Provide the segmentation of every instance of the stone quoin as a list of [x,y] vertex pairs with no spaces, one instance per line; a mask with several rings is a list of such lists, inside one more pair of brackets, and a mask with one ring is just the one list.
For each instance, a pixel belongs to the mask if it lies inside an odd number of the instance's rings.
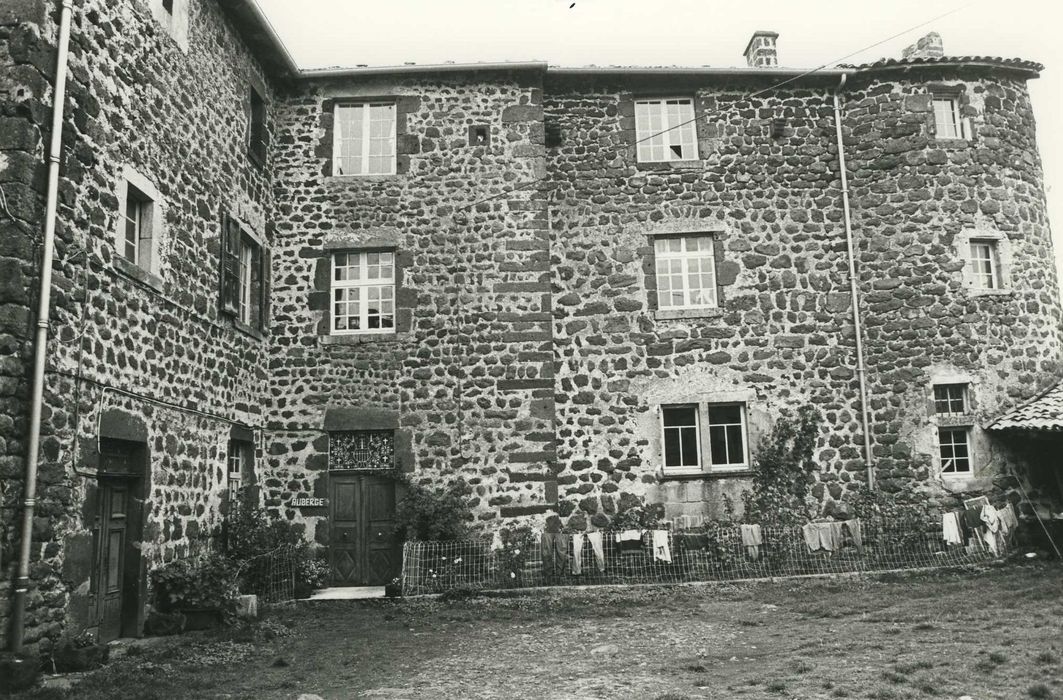
[[[1034,490],[1024,508],[1060,500],[1036,444],[987,429],[991,420],[1057,381],[1063,352],[1059,295],[1028,84],[1043,66],[1019,59],[947,56],[936,33],[919,40],[902,58],[812,72],[781,67],[776,32],[757,31],[739,68],[557,67],[538,62],[299,70],[247,0],[79,0],[73,4],[32,553],[26,647],[46,654],[61,635],[90,629],[104,637],[141,635],[151,566],[188,555],[223,519],[232,492],[250,488],[268,512],[301,528],[309,542],[332,551],[347,534],[397,548],[386,527],[406,481],[440,487],[464,480],[475,528],[485,533],[559,516],[572,529],[602,528],[632,507],[659,504],[677,528],[717,518],[750,487],[759,448],[784,410],[814,405],[825,417],[814,451],[818,472],[810,495],[828,515],[868,488],[854,302],[861,322],[874,487],[918,501],[930,514],[976,495],[1010,496],[1019,478]],[[18,0],[0,7],[0,415],[0,567],[14,580],[25,479],[33,334],[56,62],[57,2]],[[383,584],[396,574],[394,557],[333,573],[338,585]],[[839,98],[858,295],[852,298],[834,96]],[[109,614],[97,580],[117,547],[125,581]],[[0,589],[0,625],[10,624],[11,586]]]

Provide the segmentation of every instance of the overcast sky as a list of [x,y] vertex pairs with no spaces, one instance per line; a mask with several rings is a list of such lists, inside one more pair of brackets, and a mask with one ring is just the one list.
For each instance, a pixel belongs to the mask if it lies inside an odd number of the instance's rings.
[[1055,239],[1057,269],[1063,271],[1063,11],[1054,9],[1059,0],[890,0],[886,2],[822,0],[476,0],[389,0],[375,3],[346,0],[257,0],[300,67],[521,60],[544,60],[557,65],[743,65],[742,50],[755,29],[777,31],[780,65],[809,68],[831,62],[951,10],[961,10],[845,60],[864,63],[885,56],[899,57],[902,49],[930,30],[941,33],[947,55],[983,55],[1026,58],[1046,64],[1046,71],[1031,86]]

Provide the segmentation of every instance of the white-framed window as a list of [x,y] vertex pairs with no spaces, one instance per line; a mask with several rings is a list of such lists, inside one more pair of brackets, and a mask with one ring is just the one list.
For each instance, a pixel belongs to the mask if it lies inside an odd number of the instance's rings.
[[127,183],[125,201],[123,211],[123,238],[121,242],[121,252],[126,259],[146,270],[151,270],[153,205],[152,199],[131,183]]
[[708,404],[708,430],[710,465],[714,468],[739,468],[748,466],[748,455],[746,433],[745,406],[739,402],[731,404]]
[[970,263],[971,267],[970,276],[972,286],[977,289],[1000,289],[999,263],[996,240],[971,239],[970,244]]
[[938,428],[938,437],[941,472],[943,476],[961,476],[973,474],[973,465],[970,447],[970,428],[965,426],[956,427],[951,426]]
[[333,175],[390,175],[396,173],[396,104],[371,102],[351,104],[336,104],[334,114]]
[[968,414],[968,385],[964,383],[954,383],[952,384],[941,384],[933,386],[935,414],[948,416],[963,415]]
[[159,253],[164,221],[163,202],[161,193],[150,180],[131,167],[125,165],[117,183],[116,194],[120,208],[117,214],[114,243],[116,251],[124,263],[128,263],[146,272],[159,274],[161,262]]
[[700,428],[697,404],[661,406],[661,419],[663,439],[664,467],[666,471],[692,472],[701,470]]
[[958,139],[968,138],[966,123],[960,112],[960,100],[955,97],[934,95],[932,99],[932,103],[935,123],[935,134],[937,138]]
[[635,119],[638,162],[660,162],[694,160],[698,158],[697,137],[693,100],[690,98],[635,100]]
[[658,309],[697,308],[714,308],[718,306],[716,279],[716,266],[713,237],[704,235],[693,235],[677,237],[657,237],[654,242],[658,305]]
[[268,255],[262,244],[245,229],[235,217],[226,215],[223,222],[222,243],[222,274],[221,295],[222,311],[233,316],[240,323],[258,329],[264,328],[265,318],[266,277],[268,265]]
[[338,252],[332,255],[331,297],[331,334],[344,334],[394,332],[395,324],[395,269],[394,252],[389,251]]
[[228,445],[227,464],[228,490],[230,498],[235,499],[238,495],[240,488],[248,485],[254,481],[253,450],[253,444],[245,440],[230,439]]

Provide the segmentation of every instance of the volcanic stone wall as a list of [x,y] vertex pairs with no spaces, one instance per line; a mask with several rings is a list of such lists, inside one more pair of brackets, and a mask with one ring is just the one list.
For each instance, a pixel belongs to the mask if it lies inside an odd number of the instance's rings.
[[[749,410],[751,455],[782,409],[813,403],[826,418],[815,453],[821,469],[813,495],[830,514],[852,487],[867,482],[861,451],[856,366],[831,86],[787,88],[749,99],[760,83],[715,84],[555,76],[546,80],[546,119],[560,134],[560,144],[548,152],[554,270],[559,510],[575,528],[607,525],[610,516],[642,501],[664,502],[667,515],[689,525],[723,515],[725,495],[735,500],[749,484],[748,473],[675,482],[662,474],[658,405],[668,403],[745,400]],[[870,75],[845,96],[844,127],[850,170],[861,294],[864,298],[874,446],[881,489],[922,493],[926,504],[1004,487],[1015,456],[974,428],[977,478],[944,485],[933,469],[937,430],[928,409],[933,382],[970,381],[977,418],[985,420],[1054,376],[1060,357],[1059,303],[1028,95],[1023,80],[977,71],[946,75],[938,72],[893,82],[890,75]],[[656,309],[652,236],[674,232],[705,232],[715,237],[722,309],[698,318]],[[640,95],[694,96],[700,157],[697,161],[660,165],[638,164],[634,156],[633,100]],[[973,235],[998,236],[1008,290],[980,295],[964,286],[965,243]],[[975,136],[968,142],[936,140],[928,91],[941,82],[960,93]],[[771,135],[772,118],[786,120],[781,136]]]
[[[268,474],[262,486],[267,505],[291,519],[307,522],[321,543],[328,541],[321,509],[295,510],[288,505],[293,495],[326,495],[327,441],[323,431],[383,427],[397,430],[401,468],[420,482],[444,484],[463,478],[480,523],[547,513],[556,495],[552,483],[554,397],[549,246],[546,211],[539,183],[544,173],[541,73],[528,71],[313,80],[285,100],[279,116],[276,158],[278,215],[275,239]],[[398,268],[396,331],[389,334],[329,336],[330,256],[339,249],[394,249]],[[395,102],[398,115],[397,174],[390,176],[336,176],[332,174],[333,110],[337,102],[368,99]],[[472,144],[470,126],[487,127],[489,144]]]
[[[664,502],[668,517],[707,518],[723,516],[724,494],[738,502],[750,473],[689,481],[663,481],[658,406],[669,402],[746,401],[753,450],[782,408],[811,403],[823,410],[830,428],[816,451],[833,494],[840,497],[843,484],[865,479],[859,457],[853,341],[830,94],[824,85],[745,98],[762,85],[678,81],[672,83],[558,78],[547,84],[546,118],[560,127],[560,145],[549,154],[548,171],[554,186],[552,243],[555,262],[558,450],[562,514],[571,513],[569,524],[605,526],[610,516],[642,501]],[[652,236],[677,232],[709,232],[716,242],[721,308],[696,315],[657,309]],[[700,159],[672,164],[639,164],[635,160],[634,99],[642,94],[694,97]],[[784,135],[772,137],[772,118],[786,119]]]
[[[226,444],[234,422],[257,428],[261,421],[265,364],[264,333],[238,328],[218,310],[218,237],[223,211],[239,217],[248,228],[265,239],[270,208],[270,165],[256,165],[248,158],[246,135],[251,84],[272,101],[270,85],[229,20],[212,0],[175,1],[175,18],[163,24],[147,0],[85,0],[73,9],[48,363],[36,527],[26,643],[43,653],[68,624],[73,633],[95,624],[88,600],[92,547],[91,518],[99,429],[116,410],[122,423],[143,426],[149,457],[145,479],[150,486],[145,513],[143,553],[145,567],[185,552],[217,520],[226,471]],[[19,3],[21,24],[6,28],[8,56],[19,66],[4,76],[24,85],[3,108],[21,122],[12,159],[0,162],[0,182],[6,175],[5,162],[33,175],[22,179],[34,190],[9,189],[14,204],[40,207],[43,198],[50,105],[57,27],[44,2]],[[118,183],[128,167],[157,187],[162,214],[156,272],[147,276],[121,263],[115,245],[121,206]],[[17,326],[25,316],[26,299],[18,298],[4,328],[22,332],[24,361],[17,380],[6,380],[4,395],[19,392],[13,424],[4,462],[3,544],[5,577],[12,578],[16,547],[15,518],[19,513],[28,386],[28,335]],[[27,241],[41,234],[40,217],[12,210],[32,225],[32,232],[4,238],[3,246],[18,245],[23,264],[15,279],[26,289],[35,289],[36,257]],[[0,593],[0,616],[10,613],[9,586]]]
[[[847,147],[866,330],[874,446],[882,487],[893,490],[913,481],[933,493],[942,492],[931,458],[936,446],[927,385],[952,378],[971,382],[971,398],[979,421],[990,419],[1059,375],[1061,351],[1060,301],[1032,110],[1024,77],[999,68],[942,69],[928,66],[908,74],[887,70],[857,76],[846,99]],[[990,439],[975,427],[976,479],[957,485],[960,490],[1008,489],[1014,484],[1007,477],[1015,459],[1005,441]],[[974,290],[965,283],[966,244],[973,237],[996,240],[1003,276],[1000,290]],[[935,133],[930,91],[958,98],[970,139],[946,139]]]

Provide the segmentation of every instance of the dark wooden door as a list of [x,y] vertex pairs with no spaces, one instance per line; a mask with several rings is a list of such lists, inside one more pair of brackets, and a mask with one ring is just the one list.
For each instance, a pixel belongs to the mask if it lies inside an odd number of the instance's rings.
[[383,585],[400,574],[401,556],[398,539],[393,531],[396,501],[395,482],[390,478],[368,475],[331,473],[330,478],[330,552],[334,586],[374,586]]
[[128,479],[100,479],[100,518],[97,578],[100,616],[100,641],[105,642],[118,638],[122,633],[126,586],[125,575],[128,544],[128,532],[130,492]]

